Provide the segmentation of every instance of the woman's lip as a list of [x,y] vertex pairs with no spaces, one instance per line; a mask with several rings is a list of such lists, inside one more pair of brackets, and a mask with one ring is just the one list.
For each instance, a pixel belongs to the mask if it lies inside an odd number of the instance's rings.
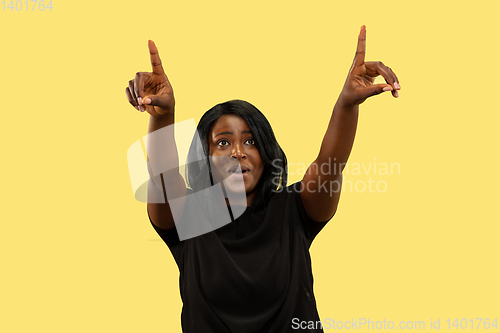
[[228,170],[229,173],[232,173],[238,170],[245,171],[250,171],[250,169],[247,165],[243,164],[239,165],[240,164],[235,164],[237,165],[234,165],[230,168]]
[[249,173],[250,173],[250,170],[247,171],[243,173],[229,172],[231,178],[237,180],[243,180],[247,178]]

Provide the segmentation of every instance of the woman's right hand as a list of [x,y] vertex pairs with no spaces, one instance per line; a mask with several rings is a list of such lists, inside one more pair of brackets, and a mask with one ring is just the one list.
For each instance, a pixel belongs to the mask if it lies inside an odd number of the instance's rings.
[[161,116],[174,112],[175,102],[172,87],[163,69],[159,55],[158,50],[153,41],[149,40],[148,44],[152,67],[152,73],[146,72],[137,72],[135,78],[129,81],[129,85],[126,89],[127,100],[138,110],[142,112],[146,111],[152,116]]

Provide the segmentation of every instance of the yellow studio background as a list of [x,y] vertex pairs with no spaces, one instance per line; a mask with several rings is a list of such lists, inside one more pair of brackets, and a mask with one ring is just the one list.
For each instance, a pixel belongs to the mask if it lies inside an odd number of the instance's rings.
[[[300,180],[300,164],[314,161],[333,107],[352,62],[360,26],[367,25],[367,60],[380,60],[395,70],[403,87],[397,100],[388,93],[368,99],[361,107],[358,131],[345,180],[355,186],[343,192],[337,215],[316,238],[311,249],[318,309],[321,319],[408,322],[425,321],[425,331],[439,318],[441,331],[449,330],[447,319],[465,319],[469,331],[472,318],[500,318],[498,256],[499,252],[498,173],[498,122],[496,55],[498,35],[496,20],[500,8],[497,1],[344,2],[186,1],[84,1],[52,0],[52,11],[18,5],[21,11],[0,7],[2,112],[1,121],[2,150],[0,332],[180,332],[180,304],[178,270],[168,248],[149,224],[145,204],[134,200],[127,165],[127,149],[147,132],[148,116],[129,106],[124,90],[137,71],[150,71],[147,40],[154,39],[177,98],[176,120],[199,119],[204,112],[217,103],[236,98],[254,103],[268,118],[291,164],[291,182]],[[370,182],[382,182],[378,191],[360,190]],[[387,175],[380,171],[384,164],[399,166]]]

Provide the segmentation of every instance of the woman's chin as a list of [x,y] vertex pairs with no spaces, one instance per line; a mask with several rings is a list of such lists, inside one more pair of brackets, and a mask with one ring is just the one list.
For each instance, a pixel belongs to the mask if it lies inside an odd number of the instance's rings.
[[226,178],[223,183],[226,192],[230,192],[236,194],[245,194],[246,192],[245,181],[244,183],[243,179],[238,179],[232,176],[231,176],[227,178]]

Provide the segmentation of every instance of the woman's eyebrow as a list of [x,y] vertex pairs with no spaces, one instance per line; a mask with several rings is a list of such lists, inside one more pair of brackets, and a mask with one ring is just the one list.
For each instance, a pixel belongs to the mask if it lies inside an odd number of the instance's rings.
[[225,132],[221,132],[214,136],[216,137],[221,135],[225,135],[227,134],[231,135],[234,134],[230,131],[223,131]]
[[[225,134],[232,135],[233,135],[233,132],[229,131],[223,131],[225,132],[221,132],[214,136],[216,137],[222,135],[227,135]],[[244,134],[251,134],[251,131],[249,130],[245,130],[240,133]]]

